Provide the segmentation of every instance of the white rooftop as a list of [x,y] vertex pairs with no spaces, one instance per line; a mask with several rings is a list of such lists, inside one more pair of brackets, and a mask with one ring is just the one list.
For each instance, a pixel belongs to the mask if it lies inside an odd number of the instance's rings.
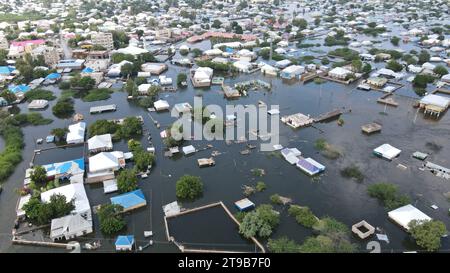
[[402,207],[396,209],[389,212],[388,213],[389,218],[390,218],[398,224],[407,230],[409,230],[408,224],[413,220],[431,220],[431,218],[421,211],[412,205],[410,204],[409,204]]

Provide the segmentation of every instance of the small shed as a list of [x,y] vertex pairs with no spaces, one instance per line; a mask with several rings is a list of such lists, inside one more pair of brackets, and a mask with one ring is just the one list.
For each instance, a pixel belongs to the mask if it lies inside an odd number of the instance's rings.
[[394,147],[389,144],[384,144],[374,149],[373,152],[376,156],[381,157],[386,159],[391,160],[398,156],[401,152],[401,150]]
[[431,220],[431,218],[427,215],[412,205],[410,204],[409,204],[404,206],[388,212],[388,217],[405,229],[409,231],[409,223],[414,220],[422,221],[427,220]]
[[235,202],[235,206],[237,207],[239,211],[247,211],[253,209],[255,206],[255,204],[247,198],[245,198]]
[[184,155],[187,155],[195,153],[196,151],[195,147],[192,145],[188,145],[190,146],[186,146],[182,148]]
[[121,235],[117,237],[115,244],[116,251],[132,251],[135,240],[133,235]]

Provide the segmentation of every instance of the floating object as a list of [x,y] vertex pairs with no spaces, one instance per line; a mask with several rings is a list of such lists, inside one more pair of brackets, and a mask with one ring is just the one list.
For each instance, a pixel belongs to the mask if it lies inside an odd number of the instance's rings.
[[46,143],[53,143],[55,139],[55,136],[54,135],[50,135],[46,137]]
[[375,228],[364,220],[361,221],[357,223],[352,226],[352,232],[362,239],[365,239],[375,233]]
[[436,205],[434,204],[430,207],[433,208],[435,210],[437,210],[439,207]]
[[153,236],[153,232],[151,231],[144,231],[144,237],[147,237],[145,238],[152,236]]
[[195,147],[193,145],[189,145],[189,146],[182,147],[182,152],[183,150],[184,155],[187,155],[195,153],[196,151]]
[[381,241],[385,241],[385,242],[389,243],[389,240],[387,235],[385,234],[376,234],[377,239]]
[[40,138],[36,140],[37,145],[38,144],[42,144],[43,143],[43,139],[41,138]]
[[169,216],[174,215],[180,213],[181,209],[181,206],[177,203],[179,202],[175,201],[173,202],[163,206],[163,210],[165,214],[165,216]]

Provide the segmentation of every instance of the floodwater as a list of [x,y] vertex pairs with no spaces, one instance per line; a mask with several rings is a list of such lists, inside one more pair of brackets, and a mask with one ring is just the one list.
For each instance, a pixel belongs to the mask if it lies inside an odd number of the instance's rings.
[[[190,86],[175,93],[161,93],[160,98],[168,101],[171,106],[180,102],[188,102],[193,105],[194,95],[202,95],[204,105],[213,103],[225,107],[226,103],[239,104],[256,104],[260,99],[268,105],[280,105],[280,116],[299,112],[313,116],[342,107],[352,112],[343,113],[344,125],[339,127],[335,121],[297,130],[280,123],[280,143],[285,147],[298,148],[304,156],[311,157],[326,166],[326,171],[317,179],[312,179],[284,160],[259,151],[259,146],[248,155],[240,155],[240,151],[245,149],[245,143],[228,145],[222,141],[186,141],[184,145],[193,144],[197,149],[212,144],[215,148],[199,152],[189,157],[179,156],[174,159],[165,158],[159,132],[176,120],[167,112],[150,114],[162,124],[160,130],[154,126],[146,110],[128,102],[124,92],[115,92],[109,100],[97,102],[86,102],[76,99],[75,111],[83,114],[88,125],[98,119],[121,118],[136,115],[143,115],[146,130],[152,134],[157,157],[156,164],[148,178],[138,182],[147,199],[147,206],[127,214],[126,219],[128,227],[119,234],[135,234],[138,245],[144,245],[149,241],[143,237],[144,231],[153,231],[154,245],[147,248],[145,252],[177,252],[177,248],[166,240],[162,206],[176,200],[174,183],[184,174],[201,176],[204,186],[203,198],[191,202],[182,202],[183,207],[190,208],[221,201],[233,212],[237,212],[233,202],[243,198],[242,185],[254,185],[258,180],[267,183],[267,190],[248,197],[257,205],[270,202],[269,197],[275,193],[292,198],[294,203],[308,207],[319,217],[332,216],[350,226],[362,220],[382,229],[389,237],[390,243],[381,242],[381,250],[385,252],[395,252],[418,249],[407,234],[388,219],[386,209],[376,200],[367,196],[367,186],[373,183],[388,182],[398,185],[401,192],[410,195],[413,204],[431,217],[448,223],[448,202],[443,194],[450,191],[450,182],[418,169],[422,162],[412,158],[411,154],[416,151],[431,153],[428,160],[444,166],[450,166],[450,148],[447,143],[450,132],[450,116],[448,112],[438,121],[423,118],[421,112],[415,119],[416,111],[412,106],[415,100],[415,93],[408,87],[401,88],[402,95],[395,95],[394,99],[400,104],[397,108],[387,107],[375,102],[383,93],[356,90],[356,83],[348,86],[331,82],[320,85],[311,82],[304,85],[297,82],[285,83],[279,78],[263,77],[259,72],[251,75],[242,74],[234,78],[226,78],[225,83],[231,85],[237,82],[253,79],[261,79],[273,84],[272,91],[250,91],[248,96],[230,102],[223,98],[218,85],[207,89],[194,89]],[[45,117],[53,118],[54,122],[50,125],[23,128],[26,146],[23,152],[23,161],[5,184],[0,200],[0,252],[42,252],[63,250],[35,247],[12,246],[10,242],[17,199],[16,189],[21,187],[25,171],[31,159],[34,150],[54,144],[35,145],[35,140],[47,136],[51,129],[71,125],[71,119],[63,120],[53,117],[51,110],[56,101],[52,101],[48,109],[42,112]],[[287,207],[274,206],[280,213],[280,224],[275,230],[271,237],[287,236],[300,244],[311,234],[311,230],[300,226],[287,213]],[[326,159],[314,149],[314,141],[319,138],[323,138],[340,149],[343,154],[338,160]],[[372,156],[372,150],[383,143],[388,143],[402,150],[400,157],[390,162]],[[112,252],[115,236],[105,238],[98,229],[98,218],[94,216],[94,233],[86,237],[86,241],[101,240],[103,247],[97,251]],[[102,186],[85,185],[91,206],[107,203],[113,194],[104,195]],[[357,164],[366,176],[361,184],[340,176],[340,169],[351,164]],[[60,150],[63,155],[40,158],[46,163],[80,157],[80,149]],[[359,126],[376,120],[384,126],[381,133],[369,136],[362,134]],[[209,156],[213,149],[223,153],[215,158],[217,166],[199,169],[195,160]],[[96,105],[105,105],[115,103],[118,107],[116,112],[93,115],[89,115],[89,107]],[[205,241],[202,234],[189,229],[191,225],[186,224],[183,228],[192,244]],[[196,217],[192,226],[206,226],[210,225],[211,217]],[[180,71],[188,72],[187,68],[170,66],[167,76],[175,79]],[[233,245],[236,234],[225,233],[219,243],[228,242]],[[256,177],[250,172],[254,168],[263,168],[267,174],[262,177]],[[367,241],[352,238],[361,251],[366,251]],[[441,150],[433,151],[426,147],[426,142],[433,142],[442,146]],[[114,143],[114,149],[127,151],[126,141]],[[450,245],[447,239],[443,239],[443,249],[447,249]],[[145,134],[141,140],[144,146],[148,146]],[[406,170],[396,167],[400,163],[407,166]],[[21,104],[22,112],[27,112],[26,104]],[[435,203],[440,209],[429,208]],[[258,140],[249,143],[258,144]]]

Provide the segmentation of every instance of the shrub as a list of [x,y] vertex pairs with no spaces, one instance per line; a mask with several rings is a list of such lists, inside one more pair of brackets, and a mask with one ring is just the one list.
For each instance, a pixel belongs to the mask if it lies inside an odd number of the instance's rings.
[[294,216],[297,222],[298,223],[308,228],[312,228],[317,222],[318,220],[317,218],[311,211],[308,207],[301,207],[297,205],[291,205],[288,211],[288,213],[292,216]]
[[203,184],[200,178],[200,177],[188,175],[184,175],[177,181],[176,186],[176,195],[178,198],[185,199],[194,199],[200,196],[203,192]]
[[399,194],[398,192],[398,188],[396,185],[388,183],[376,183],[378,184],[373,184],[368,187],[368,192],[369,196],[376,198],[383,203],[384,206],[389,209],[395,209],[402,206],[409,204],[410,200],[408,196]]
[[341,170],[341,175],[344,177],[348,178],[352,178],[359,182],[361,182],[364,180],[364,176],[362,172],[360,170],[358,166],[354,165],[351,165],[346,167]]
[[100,228],[103,233],[109,235],[116,233],[122,230],[126,225],[126,223],[123,218],[121,214],[123,207],[119,205],[111,204],[104,204],[106,205],[101,205],[98,211],[98,215],[100,224]]

